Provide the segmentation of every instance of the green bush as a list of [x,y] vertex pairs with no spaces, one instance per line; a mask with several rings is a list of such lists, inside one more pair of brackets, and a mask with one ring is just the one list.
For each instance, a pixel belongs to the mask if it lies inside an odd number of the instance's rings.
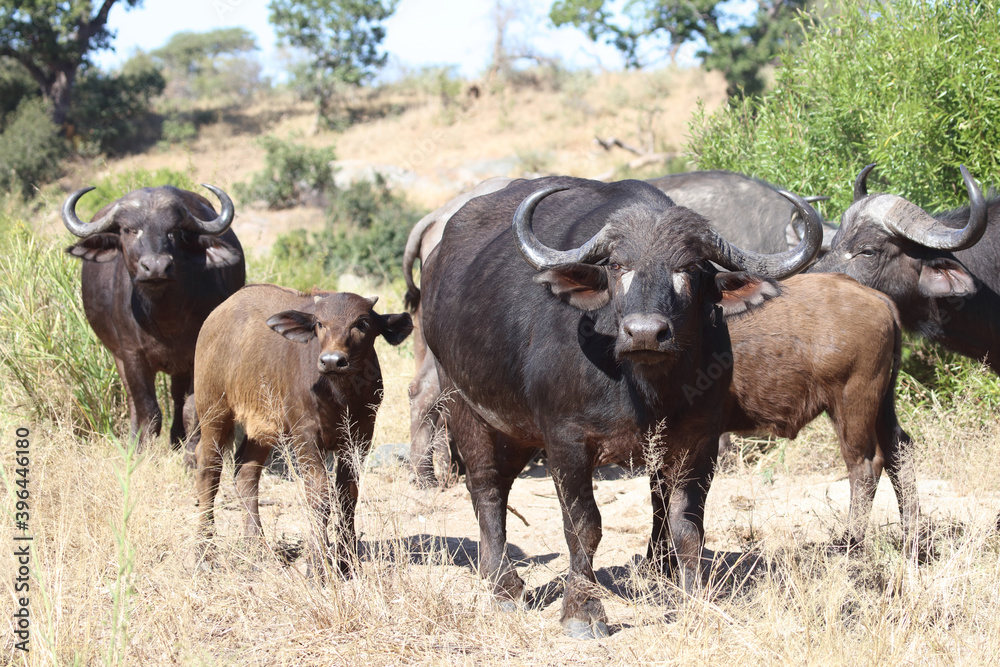
[[314,286],[330,288],[335,281],[330,277],[349,272],[382,280],[392,279],[400,269],[407,235],[413,224],[423,216],[424,212],[410,204],[404,197],[391,191],[381,176],[377,176],[375,182],[360,181],[337,193],[329,208],[326,229],[313,235],[300,229],[280,236],[271,251],[276,265],[272,268],[284,283],[303,290]]
[[954,0],[930,3],[919,0],[842,0],[836,13],[809,25],[803,45],[776,70],[775,90],[764,98],[734,103],[711,116],[701,113],[693,123],[689,149],[702,169],[724,168],[745,172],[799,191],[833,196],[830,206],[836,214],[850,205],[853,179],[866,163],[879,162],[871,188],[890,191],[931,209],[961,205],[966,199],[958,169],[964,163],[973,175],[989,185],[1000,177],[1000,39],[1000,4],[995,0]]
[[93,184],[95,190],[81,198],[76,208],[78,217],[82,220],[88,220],[105,205],[136,189],[169,185],[199,193],[209,198],[218,209],[213,195],[194,181],[190,175],[166,168],[151,171],[141,168],[138,168],[112,175]]
[[60,162],[65,154],[65,143],[59,135],[59,129],[51,120],[51,112],[47,103],[40,98],[29,97],[23,100],[14,112],[8,115],[6,123],[0,136],[0,191],[17,193],[26,198],[30,197],[37,187],[57,177],[60,172]]
[[198,130],[193,122],[182,120],[178,118],[169,118],[163,121],[161,136],[161,140],[160,144],[168,146],[175,144],[188,142],[194,140],[198,134]]
[[[869,182],[870,190],[897,193],[932,211],[967,204],[967,196],[958,169],[962,163],[986,186],[1000,182],[1000,58],[1000,2],[996,0],[953,0],[931,3],[920,0],[843,0],[837,12],[809,25],[803,45],[776,70],[775,89],[764,98],[733,102],[712,116],[703,112],[694,119],[689,149],[702,169],[728,169],[749,173],[799,192],[832,196],[826,217],[838,216],[852,203],[854,178],[863,166],[874,161],[880,165]],[[936,349],[924,340],[908,343],[903,369],[908,381],[936,400],[965,395],[957,389],[974,383],[995,404],[1000,404],[1000,383],[981,382],[976,362]]]
[[132,68],[119,74],[106,74],[98,70],[91,70],[79,78],[75,87],[72,105],[66,123],[71,126],[77,152],[87,155],[101,153],[118,154],[140,150],[154,143],[159,137],[158,119],[153,117],[151,110],[152,99],[164,91],[165,81],[159,69],[151,65],[146,68]]
[[234,186],[234,191],[244,203],[262,200],[272,209],[286,208],[302,203],[309,196],[320,198],[334,189],[332,161],[336,158],[333,147],[312,148],[289,141],[284,141],[273,136],[265,136],[259,141],[265,152],[265,168],[252,176],[250,183],[239,183]]
[[15,111],[20,104],[27,98],[40,97],[40,92],[38,84],[31,76],[25,67],[11,58],[0,57],[0,131],[4,127],[6,117]]

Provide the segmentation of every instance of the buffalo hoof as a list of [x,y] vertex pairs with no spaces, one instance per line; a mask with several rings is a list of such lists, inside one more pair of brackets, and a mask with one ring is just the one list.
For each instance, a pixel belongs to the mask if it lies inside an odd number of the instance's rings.
[[583,640],[604,639],[611,635],[608,626],[601,621],[595,620],[590,622],[577,619],[568,619],[562,623],[565,634],[574,639]]

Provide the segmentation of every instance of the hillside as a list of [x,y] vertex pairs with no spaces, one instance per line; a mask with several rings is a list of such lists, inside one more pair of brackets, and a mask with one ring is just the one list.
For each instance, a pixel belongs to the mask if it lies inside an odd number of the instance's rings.
[[[498,175],[515,176],[554,173],[594,178],[626,164],[638,156],[617,146],[605,151],[594,139],[612,137],[643,152],[681,154],[687,123],[700,100],[711,110],[725,99],[723,77],[697,69],[667,69],[655,71],[566,75],[564,80],[492,87],[477,83],[478,97],[470,96],[468,87],[452,97],[402,86],[367,92],[352,103],[363,118],[344,132],[316,131],[312,104],[287,97],[272,97],[243,109],[218,111],[219,121],[201,126],[197,139],[188,144],[75,167],[59,184],[65,192],[111,175],[138,168],[153,170],[164,167],[190,173],[195,182],[209,182],[229,190],[263,166],[263,150],[255,141],[265,133],[315,146],[336,146],[339,184],[377,169],[416,203],[430,210],[485,178]],[[312,228],[322,224],[322,211],[307,206],[276,212],[252,208],[238,201],[236,229],[246,245],[261,251],[270,245],[278,233],[295,227]],[[52,199],[45,220],[58,229],[58,200]],[[650,176],[664,172],[668,167],[661,162],[649,167]]]

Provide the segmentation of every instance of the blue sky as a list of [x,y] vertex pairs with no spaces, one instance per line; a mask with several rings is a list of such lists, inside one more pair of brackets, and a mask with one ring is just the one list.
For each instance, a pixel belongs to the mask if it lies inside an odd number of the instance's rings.
[[[401,0],[395,13],[387,23],[387,35],[383,45],[390,58],[388,73],[430,65],[454,65],[464,77],[474,77],[487,67],[493,49],[494,30],[492,18],[494,0]],[[114,5],[109,20],[110,27],[117,32],[116,50],[96,54],[96,63],[107,70],[116,67],[138,49],[149,50],[159,47],[174,33],[185,30],[203,31],[225,27],[241,26],[256,34],[261,49],[260,58],[267,75],[279,77],[285,64],[276,46],[274,33],[268,22],[267,0],[146,0],[141,7],[128,11],[120,4]],[[552,28],[546,16],[552,0],[507,0],[519,10],[520,18],[511,25],[510,36],[515,43],[526,44],[540,54],[559,57],[567,64],[574,67],[621,69],[622,59],[612,47],[592,44],[577,28]],[[686,54],[679,59],[683,65],[693,60]]]

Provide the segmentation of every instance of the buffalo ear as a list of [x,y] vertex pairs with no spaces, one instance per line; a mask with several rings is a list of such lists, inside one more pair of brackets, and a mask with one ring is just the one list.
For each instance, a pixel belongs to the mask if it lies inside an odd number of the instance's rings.
[[289,340],[306,344],[316,337],[315,329],[317,321],[313,315],[295,310],[287,310],[271,316],[266,322],[269,327]]
[[533,279],[537,283],[548,286],[552,293],[562,301],[576,308],[587,311],[597,310],[608,304],[611,298],[607,273],[604,268],[589,264],[571,263],[555,267],[536,274]]
[[964,266],[952,259],[940,257],[921,262],[920,274],[918,281],[918,289],[921,295],[928,297],[973,296],[977,290],[973,279]]
[[219,268],[236,265],[243,261],[243,255],[237,248],[220,238],[202,234],[199,238],[199,244],[205,249],[206,263],[207,267]]
[[409,336],[413,329],[413,324],[412,319],[409,313],[401,313],[399,314],[389,314],[382,316],[383,328],[382,335],[389,344],[394,346],[400,344]]
[[119,254],[121,250],[120,237],[116,234],[96,234],[82,239],[75,244],[66,248],[66,252],[75,257],[88,261],[103,263],[114,260]]
[[780,296],[781,288],[777,283],[745,272],[722,272],[715,276],[716,286],[721,294],[719,302],[725,318],[729,319],[749,311],[759,306],[769,299]]

